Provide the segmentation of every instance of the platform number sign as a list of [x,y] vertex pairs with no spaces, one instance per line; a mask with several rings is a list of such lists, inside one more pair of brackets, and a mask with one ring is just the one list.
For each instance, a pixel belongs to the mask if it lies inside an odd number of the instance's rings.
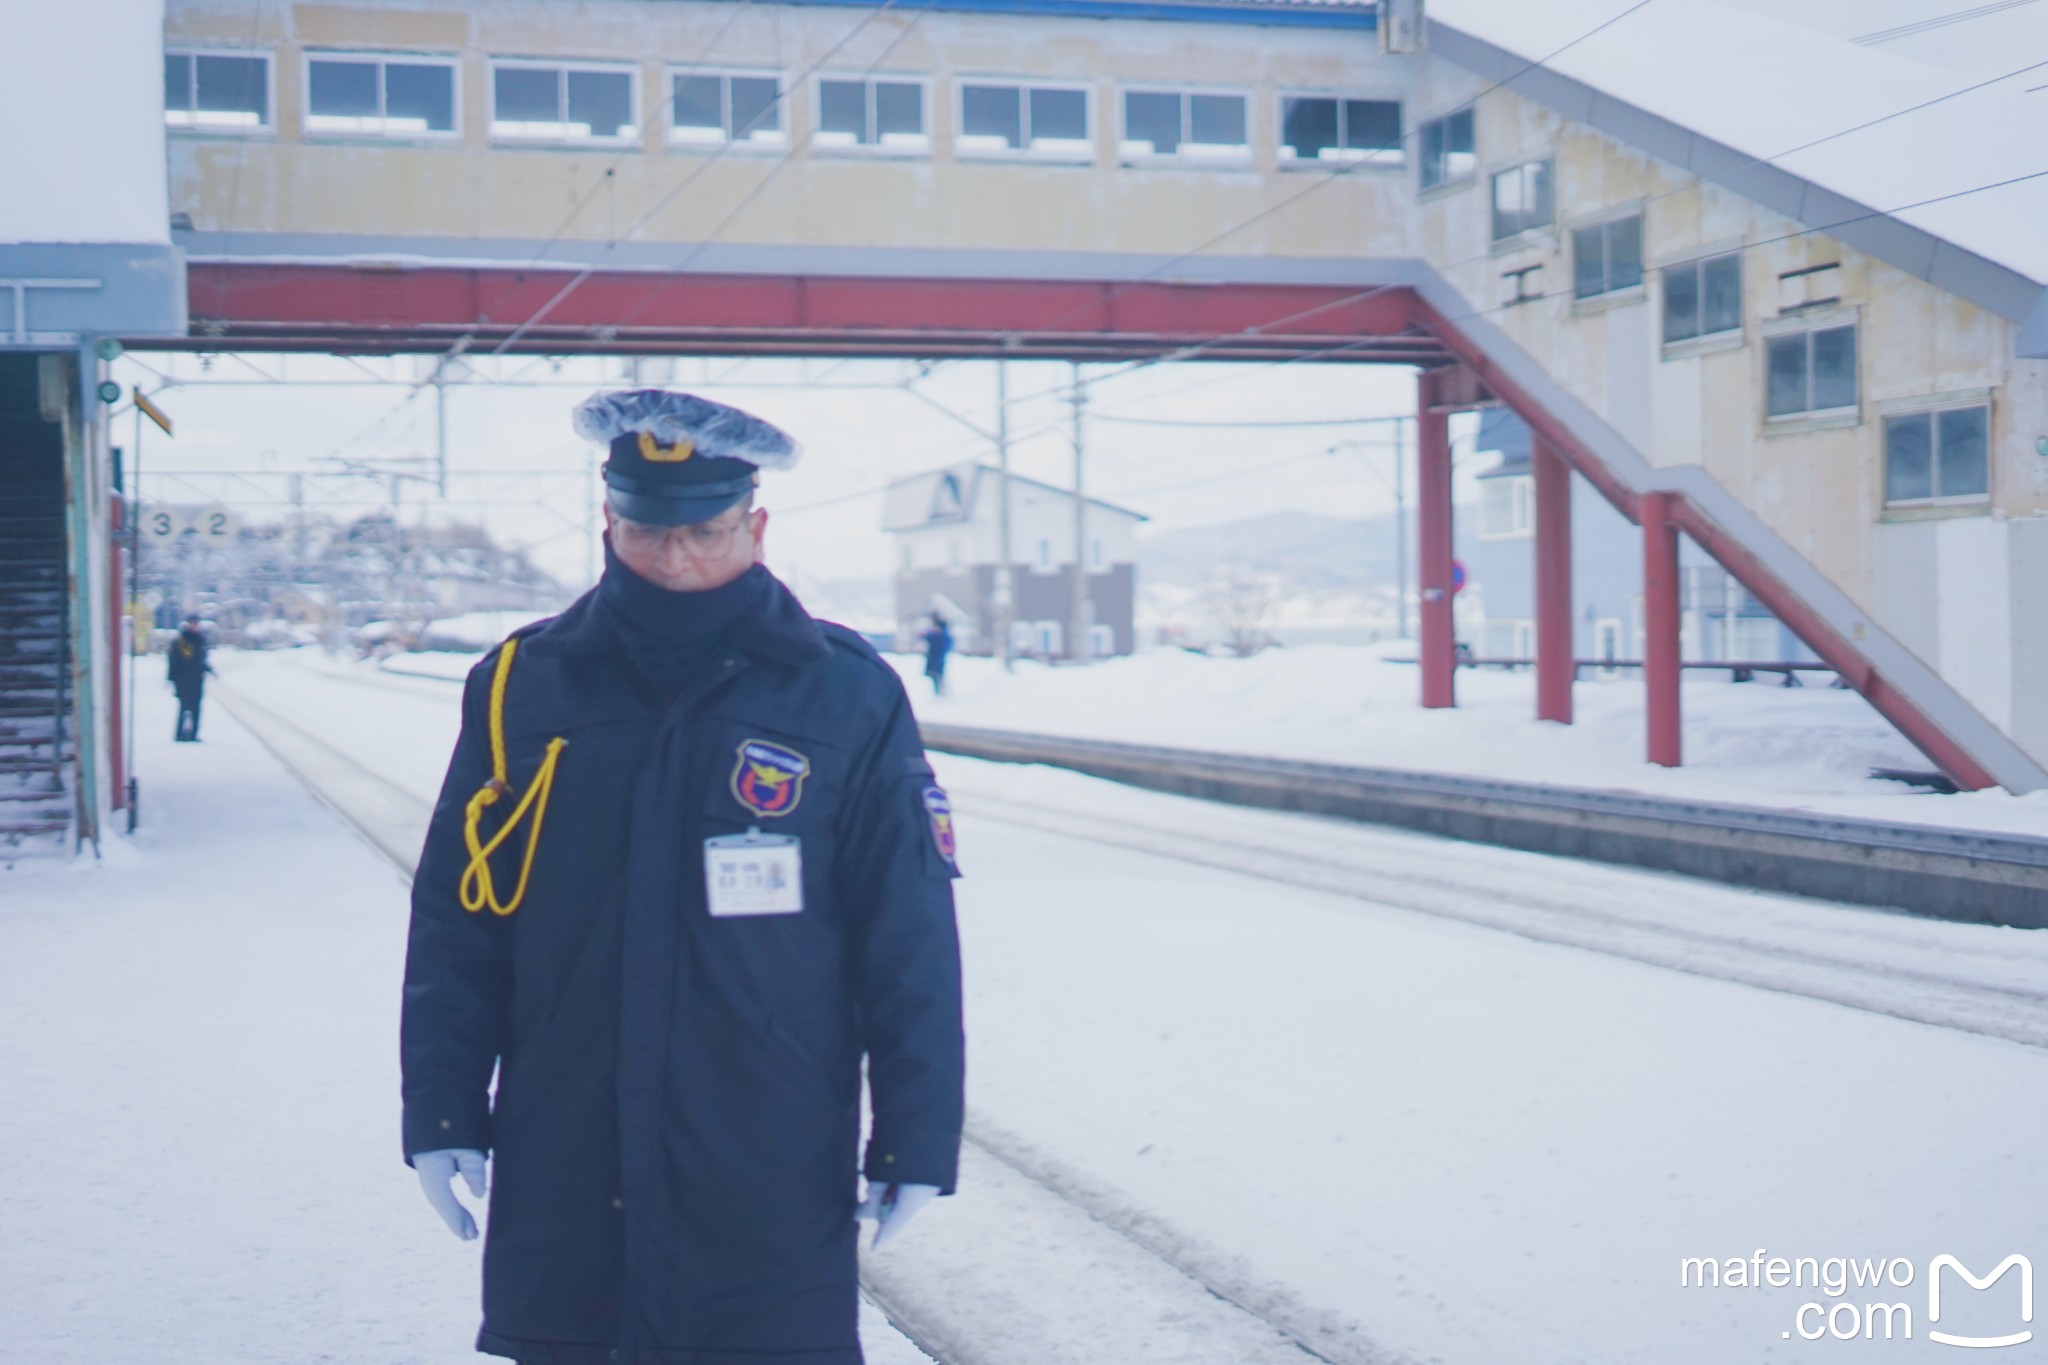
[[145,508],[141,520],[141,528],[144,534],[155,540],[171,541],[189,534],[210,542],[224,542],[234,538],[242,528],[239,517],[226,507],[218,505],[156,505]]

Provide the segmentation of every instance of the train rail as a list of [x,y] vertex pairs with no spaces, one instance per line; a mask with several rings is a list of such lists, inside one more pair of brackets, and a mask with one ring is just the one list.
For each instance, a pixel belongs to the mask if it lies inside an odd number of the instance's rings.
[[[1090,1181],[1022,1138],[970,1116],[963,1155],[963,1185],[997,1192],[1000,1216],[969,1230],[941,1219],[884,1254],[863,1259],[862,1292],[917,1349],[939,1365],[1087,1365],[1102,1359],[1224,1365],[1412,1365],[1408,1358],[1382,1348],[1342,1316],[1304,1304],[1291,1291],[1248,1275],[1240,1265]],[[298,780],[410,880],[432,804],[300,723],[223,682],[216,687],[220,701]],[[1131,1334],[1122,1346],[1102,1341],[1105,1320],[1127,1307],[1135,1285],[1145,1303],[1172,1301],[1172,1311],[1111,1327]],[[1045,1305],[1027,1268],[1035,1259],[1047,1275],[1065,1271],[1062,1293],[1085,1302]],[[986,1330],[991,1298],[1007,1293],[1016,1299],[999,1340]],[[393,685],[431,703],[442,701],[428,690]],[[989,1258],[989,1237],[1015,1239]],[[1021,1237],[1011,1225],[1020,1219],[1028,1229]],[[339,679],[374,686],[375,679]]]

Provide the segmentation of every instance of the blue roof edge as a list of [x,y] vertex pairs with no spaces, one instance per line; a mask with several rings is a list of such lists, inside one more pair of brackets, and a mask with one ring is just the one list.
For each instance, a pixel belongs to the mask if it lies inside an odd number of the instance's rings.
[[[1116,19],[1141,19],[1289,27],[1340,28],[1373,31],[1377,29],[1377,5],[1285,5],[1269,0],[1247,0],[1236,4],[1211,0],[895,0],[894,9],[913,11],[1010,14]],[[786,4],[840,7],[878,8],[873,0],[781,0]]]

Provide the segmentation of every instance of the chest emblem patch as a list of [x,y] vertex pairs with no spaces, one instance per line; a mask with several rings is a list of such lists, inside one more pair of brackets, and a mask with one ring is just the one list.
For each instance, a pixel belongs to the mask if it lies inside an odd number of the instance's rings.
[[800,801],[803,780],[811,771],[809,758],[790,748],[759,739],[748,739],[737,747],[737,761],[730,780],[731,791],[739,803],[759,817],[781,817],[793,811]]
[[956,838],[949,798],[940,786],[933,784],[925,787],[922,793],[922,801],[928,815],[932,839],[939,853],[950,865],[956,859]]

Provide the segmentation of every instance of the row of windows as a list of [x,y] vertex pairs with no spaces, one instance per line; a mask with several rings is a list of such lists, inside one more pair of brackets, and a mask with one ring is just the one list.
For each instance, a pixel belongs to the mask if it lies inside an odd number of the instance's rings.
[[[306,130],[314,135],[430,138],[459,132],[456,60],[334,53],[306,56]],[[627,66],[492,60],[490,137],[503,141],[560,144],[628,145],[639,141],[637,70]],[[967,80],[958,82],[957,151],[964,155],[1026,156],[1081,162],[1094,160],[1091,91],[1085,86]],[[1249,163],[1251,96],[1240,92],[1128,88],[1120,91],[1119,153],[1125,160]],[[774,72],[689,69],[668,73],[668,140],[678,146],[787,147],[786,88]],[[824,76],[815,80],[816,145],[918,154],[930,150],[930,83],[922,79]],[[1282,163],[1404,165],[1400,102],[1299,93],[1279,96]],[[171,51],[165,58],[165,118],[172,127],[219,131],[263,131],[273,126],[269,55]]]
[[[1989,496],[1989,407],[1985,403],[1887,416],[1882,422],[1886,506],[1893,507],[1981,501]],[[1485,540],[1529,536],[1534,528],[1533,481],[1528,475],[1483,478],[1478,535]]]

